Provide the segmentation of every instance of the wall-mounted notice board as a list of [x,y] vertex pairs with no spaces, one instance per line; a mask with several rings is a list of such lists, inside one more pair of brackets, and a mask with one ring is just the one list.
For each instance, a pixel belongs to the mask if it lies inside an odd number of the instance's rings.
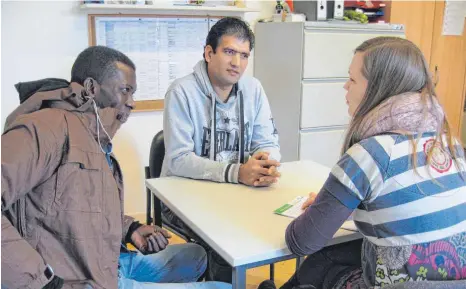
[[135,111],[163,110],[164,105],[164,97],[168,87],[176,79],[187,75],[192,72],[194,66],[202,57],[206,37],[211,26],[220,18],[218,17],[159,15],[126,15],[117,14],[113,15],[89,15],[89,45],[102,45],[117,49],[129,56],[136,66],[138,89],[134,96],[136,103]]

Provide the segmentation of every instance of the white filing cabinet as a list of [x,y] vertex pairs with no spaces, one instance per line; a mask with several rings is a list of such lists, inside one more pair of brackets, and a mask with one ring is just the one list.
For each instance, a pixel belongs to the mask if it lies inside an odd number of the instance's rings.
[[340,151],[349,119],[343,86],[348,76],[348,69],[356,47],[366,40],[378,36],[388,36],[405,37],[402,25],[374,24],[354,24],[323,22],[278,22],[276,23],[258,23],[255,28],[256,42],[254,57],[254,74],[261,82],[268,97],[279,134],[282,157],[282,161],[313,160],[329,167],[333,166],[339,159]]

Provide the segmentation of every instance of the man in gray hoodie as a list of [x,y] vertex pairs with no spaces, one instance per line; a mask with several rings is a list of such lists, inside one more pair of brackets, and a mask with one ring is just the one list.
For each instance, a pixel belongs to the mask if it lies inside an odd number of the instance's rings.
[[[194,68],[194,72],[173,82],[165,95],[164,138],[166,151],[161,176],[176,176],[220,182],[239,183],[251,186],[267,186],[277,181],[280,176],[278,170],[280,156],[277,132],[266,95],[259,81],[255,78],[242,76],[247,66],[250,53],[254,45],[254,34],[243,20],[228,17],[220,20],[212,27],[207,37],[203,58]],[[163,221],[182,229],[186,234],[206,248],[209,256],[209,262],[206,279],[231,282],[231,267],[188,228],[165,206],[163,212]]]

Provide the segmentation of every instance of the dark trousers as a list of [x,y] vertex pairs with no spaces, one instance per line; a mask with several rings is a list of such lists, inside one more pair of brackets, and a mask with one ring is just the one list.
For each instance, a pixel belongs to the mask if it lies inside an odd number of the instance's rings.
[[203,247],[206,250],[208,259],[207,269],[205,273],[205,281],[217,281],[229,283],[232,283],[232,267],[219,255],[205,242],[196,234],[178,217],[170,210],[166,206],[162,206],[162,218],[163,222],[169,225],[179,232]]
[[279,289],[291,289],[295,288],[310,289],[331,289],[342,277],[355,270],[361,268],[361,256],[362,240],[357,240],[345,243],[323,248],[323,249],[307,257],[294,275]]

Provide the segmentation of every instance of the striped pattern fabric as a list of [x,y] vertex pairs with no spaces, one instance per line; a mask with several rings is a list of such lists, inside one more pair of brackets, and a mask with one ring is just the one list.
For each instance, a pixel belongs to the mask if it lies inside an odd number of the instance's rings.
[[[425,243],[445,238],[466,231],[466,166],[463,150],[459,143],[455,147],[457,157],[458,169],[449,149],[434,141],[434,133],[410,136],[391,134],[375,136],[364,140],[350,148],[333,168],[324,188],[350,209],[354,209],[354,220],[357,227],[368,240],[379,246],[401,246]],[[412,162],[413,147],[412,139],[416,142],[416,171],[413,167]],[[426,152],[434,145],[432,163],[428,166]]]

